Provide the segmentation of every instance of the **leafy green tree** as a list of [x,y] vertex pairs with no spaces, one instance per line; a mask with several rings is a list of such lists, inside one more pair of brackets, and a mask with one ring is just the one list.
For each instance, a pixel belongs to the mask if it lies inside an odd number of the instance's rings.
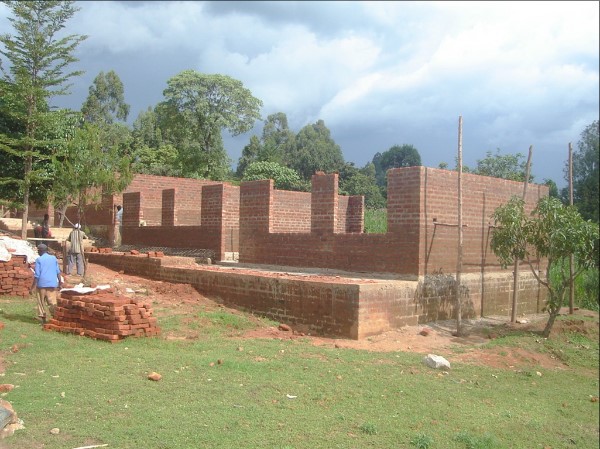
[[344,165],[344,159],[340,148],[331,137],[329,129],[325,125],[324,120],[319,120],[314,124],[308,125],[301,129],[297,135],[295,140],[295,144],[286,157],[286,162],[288,166],[298,172],[304,180],[310,180],[313,174],[318,171],[331,172],[337,171]]
[[17,110],[17,105],[15,99],[15,94],[8,83],[0,78],[0,204],[11,209],[21,208],[22,204],[22,199],[23,193],[21,189],[23,176],[24,166],[22,156],[14,151],[7,145],[11,136],[23,135],[25,131],[24,121],[19,120],[20,115]]
[[116,147],[121,154],[129,155],[133,139],[129,127],[124,123],[127,119],[130,107],[125,101],[123,84],[117,74],[112,70],[106,73],[101,71],[96,77],[89,89],[89,93],[81,109],[86,122],[96,125],[101,133],[101,140],[106,148]]
[[[491,247],[505,268],[511,264],[515,257],[526,262],[537,279],[548,291],[546,309],[549,314],[549,319],[543,332],[543,337],[549,337],[553,325],[565,301],[565,294],[572,280],[578,277],[584,270],[597,264],[599,247],[599,224],[584,220],[574,207],[564,206],[558,198],[546,197],[541,199],[529,218],[525,215],[523,199],[513,197],[508,203],[496,209],[493,215],[497,227],[493,231]],[[533,263],[539,258],[547,258],[547,266],[545,277],[541,277]],[[567,260],[573,254],[577,269],[571,274]],[[550,272],[556,272],[557,276],[551,276]]]
[[420,154],[417,149],[412,145],[405,144],[403,145],[395,145],[383,153],[376,153],[374,156],[372,161],[376,171],[376,177],[377,183],[386,193],[387,187],[387,171],[392,168],[418,166],[422,166]]
[[124,96],[124,86],[116,72],[112,70],[106,73],[102,71],[97,75],[89,89],[89,94],[81,109],[86,121],[97,124],[112,124],[115,120],[126,121],[129,113],[130,107],[125,101]]
[[182,172],[179,167],[178,162],[178,152],[176,147],[163,139],[158,117],[153,108],[149,107],[146,111],[142,111],[133,123],[132,138],[132,171],[136,173],[142,173],[165,176],[182,176]]
[[7,72],[2,65],[3,82],[11,91],[16,121],[23,124],[12,133],[0,135],[0,149],[22,159],[23,163],[23,178],[18,182],[22,193],[23,214],[21,236],[26,239],[28,212],[32,182],[36,176],[38,168],[35,164],[41,160],[47,160],[51,151],[54,146],[43,133],[47,128],[44,124],[49,118],[48,100],[53,96],[67,94],[69,86],[67,82],[70,78],[80,75],[80,71],[66,72],[67,66],[76,61],[73,53],[85,36],[60,34],[66,23],[77,11],[73,1],[45,1],[27,2],[5,1],[13,15],[9,19],[15,31],[15,35],[7,34],[0,35],[0,41],[4,48],[0,49],[0,53],[11,66]]
[[249,165],[255,162],[259,162],[259,156],[261,152],[262,146],[260,140],[257,136],[254,135],[250,137],[250,142],[243,148],[241,156],[238,161],[236,173],[239,178],[243,178],[245,172]]
[[[599,176],[599,163],[600,159],[599,140],[599,136],[600,122],[596,120],[585,128],[581,135],[578,145],[578,149],[573,153],[573,190],[574,204],[584,218],[592,220],[597,223],[599,222],[599,185],[600,181]],[[565,178],[568,183],[568,165],[565,169]],[[568,190],[564,189],[563,197],[568,199]]]
[[285,158],[294,150],[296,137],[295,133],[289,129],[286,113],[280,112],[268,116],[263,128],[262,139],[262,147],[258,156],[259,160],[266,161],[277,162],[281,164],[290,163]]
[[80,119],[77,127],[68,126],[73,122],[72,117],[66,124],[72,131],[68,131],[71,136],[61,150],[53,158],[56,180],[53,187],[54,203],[59,207],[73,204],[77,205],[79,222],[84,222],[82,212],[86,205],[99,201],[101,193],[112,194],[123,191],[131,181],[130,162],[128,158],[122,156],[116,146],[106,147],[103,141],[104,133],[99,127],[90,123],[85,123]]
[[555,182],[551,179],[544,178],[543,183],[543,185],[545,185],[549,187],[549,196],[556,198],[560,197],[559,196],[559,193],[558,188]]
[[148,107],[146,111],[141,111],[133,124],[132,134],[135,146],[140,146],[145,145],[152,148],[159,148],[163,142],[162,131],[159,124],[157,115],[153,108]]
[[244,173],[243,181],[261,180],[268,179],[274,179],[274,188],[285,190],[295,190],[304,191],[308,190],[308,186],[293,169],[281,165],[275,162],[260,161],[250,163]]
[[229,159],[223,147],[222,131],[227,130],[234,136],[248,132],[260,117],[261,101],[253,96],[249,90],[239,81],[224,75],[217,74],[209,75],[190,70],[185,70],[168,80],[167,87],[163,92],[165,100],[158,105],[156,110],[164,137],[179,150],[179,164],[185,175],[208,177],[212,179],[221,179],[229,173]]
[[295,142],[295,134],[289,129],[286,113],[280,112],[268,116],[264,123],[261,139],[256,136],[252,136],[248,145],[244,147],[242,154],[238,162],[237,171],[237,176],[242,178],[245,170],[248,165],[253,162],[263,161],[268,162],[275,162],[281,165],[287,165],[287,156],[293,151]]
[[377,209],[384,208],[386,203],[379,187],[377,186],[375,176],[375,169],[373,164],[369,163],[362,169],[356,168],[353,163],[346,163],[339,172],[340,181],[340,193],[347,195],[361,195],[365,197],[365,208]]
[[[486,152],[486,157],[482,159],[477,160],[477,167],[469,172],[480,175],[493,177],[522,182],[525,180],[527,162],[523,154],[519,153],[502,155],[499,148],[494,155],[491,151]],[[530,175],[529,182],[533,181],[533,176]]]
[[146,145],[137,146],[133,155],[134,160],[132,164],[132,171],[136,173],[142,173],[163,176],[181,176],[177,163],[178,153],[177,149],[171,144],[164,144],[157,148],[153,148]]

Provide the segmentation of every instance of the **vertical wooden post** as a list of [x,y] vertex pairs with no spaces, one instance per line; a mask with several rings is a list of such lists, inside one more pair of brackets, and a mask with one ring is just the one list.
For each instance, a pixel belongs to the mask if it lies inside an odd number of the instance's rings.
[[[520,261],[516,257],[514,262],[513,281],[513,292],[511,314],[511,322],[514,323],[516,322],[516,318],[518,298],[518,284]],[[525,203],[526,197],[530,173],[531,161],[532,157],[533,145],[530,145],[529,150],[524,181],[523,194],[522,198]]]
[[[574,269],[575,271],[574,262],[574,256],[572,253],[569,258],[570,279],[569,282],[569,314],[574,314]],[[572,207],[574,203],[573,186],[573,172],[572,149],[572,145],[570,142],[568,145],[568,161],[569,169],[568,167],[569,185],[569,203]]]
[[458,251],[457,262],[456,285],[457,317],[457,328],[456,333],[459,337],[462,332],[462,311],[461,288],[462,261],[463,253],[463,236],[462,213],[462,168],[463,164],[462,157],[462,116],[459,116],[458,131]]

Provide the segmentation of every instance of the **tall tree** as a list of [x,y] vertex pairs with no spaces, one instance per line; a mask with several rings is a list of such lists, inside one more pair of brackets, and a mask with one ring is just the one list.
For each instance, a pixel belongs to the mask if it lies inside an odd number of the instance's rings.
[[[592,220],[597,223],[599,222],[599,192],[600,186],[599,171],[600,149],[599,138],[600,122],[596,120],[585,128],[577,145],[578,149],[573,154],[573,188],[574,204],[584,218]],[[565,178],[568,182],[568,167],[565,167]]]
[[130,107],[125,101],[123,84],[117,74],[112,70],[106,73],[101,72],[97,75],[89,89],[88,96],[82,106],[81,111],[86,122],[96,125],[101,133],[101,140],[106,149],[116,148],[121,155],[129,155],[132,142],[131,130],[125,123],[128,116]]
[[274,162],[281,165],[285,165],[289,155],[294,150],[295,138],[295,133],[289,129],[286,113],[280,112],[268,116],[264,123],[261,139],[256,136],[252,136],[248,145],[244,147],[241,157],[238,161],[237,172],[238,177],[242,178],[245,170],[248,165],[254,162]]
[[240,179],[244,177],[244,174],[247,168],[252,164],[256,162],[260,162],[259,156],[261,152],[262,146],[260,140],[257,136],[253,135],[250,139],[250,142],[242,149],[242,153],[238,161],[237,169],[236,170],[236,174]]
[[373,163],[375,167],[377,184],[386,192],[387,183],[387,179],[386,175],[388,170],[392,168],[418,166],[422,165],[420,155],[417,149],[412,145],[405,144],[403,145],[395,145],[383,153],[376,153],[373,159]]
[[260,119],[260,109],[262,102],[253,96],[249,90],[239,81],[224,75],[217,74],[209,75],[190,70],[185,70],[168,80],[167,87],[163,92],[165,100],[158,105],[157,110],[164,135],[178,148],[181,166],[188,174],[220,180],[229,170],[229,160],[223,146],[221,131],[229,131],[233,137],[251,130],[256,120]]
[[81,109],[86,121],[97,124],[112,124],[115,120],[126,121],[129,113],[130,107],[125,101],[123,84],[116,72],[112,70],[106,73],[102,71],[97,75],[89,89],[89,94]]
[[263,128],[262,139],[262,147],[257,159],[261,161],[267,161],[276,162],[281,164],[285,164],[287,155],[294,149],[296,134],[289,129],[286,113],[280,112],[268,116]]
[[3,79],[11,89],[15,103],[15,110],[19,115],[16,119],[24,124],[22,130],[11,135],[4,134],[0,135],[0,148],[23,159],[23,179],[21,183],[23,198],[22,238],[26,238],[31,184],[36,172],[35,162],[46,158],[49,150],[52,146],[41,133],[49,114],[48,99],[56,95],[64,95],[68,93],[68,80],[82,73],[78,71],[68,72],[67,67],[77,60],[73,55],[76,48],[86,37],[78,35],[59,36],[66,23],[78,10],[73,1],[43,1],[27,2],[5,1],[13,16],[9,18],[16,34],[4,34],[0,36],[0,42],[4,46],[0,53],[10,65],[8,72],[2,67]]
[[[493,177],[516,181],[524,181],[526,172],[526,161],[525,156],[521,153],[500,155],[500,149],[497,149],[495,155],[490,151],[486,151],[486,157],[482,159],[477,160],[477,167],[469,172],[480,175]],[[533,176],[530,175],[528,182],[533,181]]]
[[142,111],[133,123],[132,140],[132,170],[136,173],[143,173],[166,176],[182,176],[182,172],[179,167],[178,162],[178,152],[176,147],[163,139],[158,116],[152,108],[148,107],[147,111]]
[[331,172],[340,170],[343,166],[344,160],[340,147],[336,144],[331,135],[323,120],[319,120],[314,124],[308,125],[301,129],[296,137],[294,147],[287,156],[286,164],[298,172],[304,180],[310,180],[313,174],[317,171]]
[[162,132],[159,125],[156,112],[150,107],[145,111],[141,111],[133,124],[133,129],[132,134],[135,146],[140,146],[145,145],[151,148],[159,148],[163,141]]

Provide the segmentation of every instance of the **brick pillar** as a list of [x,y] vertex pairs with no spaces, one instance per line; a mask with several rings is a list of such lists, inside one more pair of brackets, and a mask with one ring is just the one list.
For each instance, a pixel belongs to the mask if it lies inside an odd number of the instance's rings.
[[161,221],[161,226],[177,226],[177,214],[175,204],[176,197],[177,193],[176,189],[166,189],[162,190],[162,198]]
[[239,252],[240,262],[254,262],[262,250],[261,243],[261,237],[269,234],[272,229],[273,192],[274,180],[260,180],[241,183],[240,190],[239,219]]
[[338,192],[338,174],[325,174],[320,172],[312,176],[311,211],[311,233],[324,234],[334,234],[337,227],[338,201],[339,203]]
[[346,233],[364,233],[364,196],[350,196],[348,200],[347,214],[346,225]]
[[226,184],[224,186],[222,208],[222,229],[223,249],[227,252],[239,252],[240,200],[240,187]]
[[388,199],[387,203],[388,223],[388,233],[395,233],[418,232],[418,228],[420,224],[422,185],[422,180],[424,171],[424,167],[408,167],[406,168],[397,168],[388,170],[387,174],[388,184]]
[[135,231],[139,226],[140,220],[143,220],[143,196],[141,192],[123,193],[123,215],[122,234],[121,238],[122,244],[130,244],[134,235]]

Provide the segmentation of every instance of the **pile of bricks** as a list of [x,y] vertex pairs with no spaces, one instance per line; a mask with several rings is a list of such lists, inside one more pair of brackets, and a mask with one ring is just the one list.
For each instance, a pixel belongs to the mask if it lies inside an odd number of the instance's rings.
[[[159,257],[164,257],[164,252],[160,251],[148,251],[145,255],[147,257],[156,257],[161,258]],[[124,253],[128,255],[145,256],[143,255],[145,254],[137,250],[133,249]]]
[[107,254],[112,253],[112,248],[108,247],[96,247],[92,246],[89,250],[89,252],[96,253],[105,253]]
[[31,286],[33,278],[33,273],[27,263],[26,256],[12,255],[11,259],[6,262],[0,262],[0,295],[21,296],[25,297],[29,295],[29,290]]
[[146,336],[155,336],[161,333],[149,304],[130,298],[115,295],[111,290],[95,291],[88,294],[84,294],[69,290],[61,292],[54,315],[48,324],[44,325],[44,329],[77,334],[111,342],[117,342],[129,336],[141,337]]

